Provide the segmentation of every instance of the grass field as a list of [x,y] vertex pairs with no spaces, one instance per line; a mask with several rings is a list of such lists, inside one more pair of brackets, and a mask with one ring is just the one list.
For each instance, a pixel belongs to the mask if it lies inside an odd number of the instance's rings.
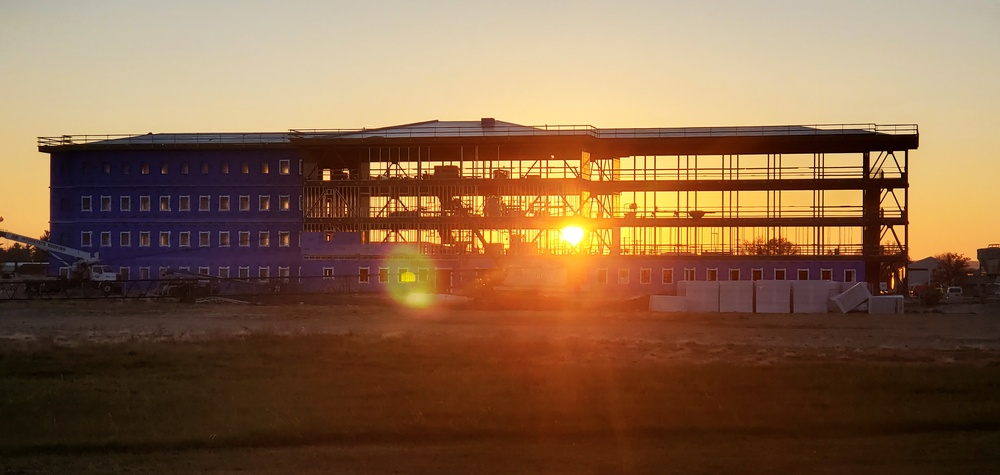
[[951,353],[947,363],[907,359],[846,360],[819,353],[807,353],[764,364],[722,359],[693,362],[662,357],[661,346],[638,339],[612,339],[496,333],[474,336],[411,333],[283,336],[262,332],[192,341],[144,341],[64,344],[52,340],[9,341],[0,345],[0,473],[720,473],[997,473],[1000,469],[1000,365],[967,352]]

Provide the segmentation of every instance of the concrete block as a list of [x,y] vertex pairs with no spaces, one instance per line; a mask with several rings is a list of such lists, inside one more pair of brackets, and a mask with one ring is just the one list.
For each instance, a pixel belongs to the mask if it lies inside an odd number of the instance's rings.
[[753,281],[719,281],[719,312],[737,312],[752,313],[754,309],[753,304],[753,298],[754,290]]
[[686,295],[689,311],[694,312],[719,312],[719,281],[688,281],[686,287]]
[[900,314],[904,313],[904,299],[902,295],[892,295],[890,296],[873,296],[868,299],[868,314]]
[[871,296],[867,288],[867,284],[863,283],[855,283],[850,288],[830,298],[830,308],[842,313],[846,313],[857,308],[868,300]]
[[686,297],[682,296],[651,295],[649,298],[649,310],[659,312],[686,312],[688,307]]
[[756,298],[755,312],[760,313],[791,313],[791,281],[756,281],[754,283]]
[[792,309],[793,313],[827,313],[829,310],[829,299],[837,294],[840,287],[837,282],[829,281],[792,281]]

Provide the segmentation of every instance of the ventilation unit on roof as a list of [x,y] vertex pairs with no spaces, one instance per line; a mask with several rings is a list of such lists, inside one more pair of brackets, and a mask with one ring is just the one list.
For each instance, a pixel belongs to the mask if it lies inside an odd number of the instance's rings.
[[496,125],[496,120],[493,118],[482,118],[481,121],[481,126],[484,127],[492,127]]

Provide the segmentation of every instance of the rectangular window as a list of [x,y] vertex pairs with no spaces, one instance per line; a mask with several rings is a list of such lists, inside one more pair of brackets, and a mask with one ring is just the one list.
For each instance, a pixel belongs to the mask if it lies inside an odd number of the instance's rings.
[[161,231],[159,234],[159,247],[170,247],[170,231]]
[[258,240],[259,242],[258,247],[270,247],[270,241],[269,239],[270,235],[269,231],[259,231]]
[[206,176],[209,172],[209,163],[207,162],[201,162],[200,165],[200,173]]
[[379,282],[382,283],[387,283],[388,281],[389,269],[385,267],[380,267],[379,270]]
[[182,162],[180,171],[182,175],[188,175],[190,171],[189,163],[187,162]]
[[763,268],[755,268],[751,270],[751,278],[754,282],[755,281],[763,280]]
[[190,241],[190,231],[181,231],[179,234],[179,247],[190,247],[191,242]]
[[150,278],[150,267],[146,266],[144,266],[139,268],[139,276],[141,280],[149,280]]
[[221,278],[229,278],[230,276],[230,268],[227,266],[223,266],[218,268],[218,277]]
[[109,196],[101,196],[100,201],[101,199],[101,211],[104,212],[110,212],[112,207],[111,202],[111,197]]
[[741,273],[740,269],[729,269],[729,280],[732,281],[737,281],[741,280]]
[[219,195],[219,211],[230,211],[230,197],[227,195]]
[[109,231],[102,231],[100,234],[101,243],[101,247],[111,247],[111,232]]
[[190,196],[180,196],[179,201],[179,210],[182,211],[190,211]]
[[165,162],[161,164],[161,168],[160,171],[161,175],[167,175],[169,172],[169,164]]
[[290,246],[290,231],[279,231],[278,233],[279,243],[279,247],[286,247],[286,248]]
[[260,195],[259,198],[259,211],[270,211],[270,195]]
[[429,277],[429,269],[425,268],[418,268],[417,277],[417,281],[420,282],[427,282]]
[[120,199],[120,210],[123,211],[130,211],[131,209],[131,201],[130,196],[121,196]]
[[786,280],[786,269],[774,269],[774,280]]
[[210,211],[210,196],[206,195],[200,195],[199,198],[199,211]]
[[150,196],[140,196],[140,211],[144,211],[146,212],[150,211],[151,207],[151,200]]
[[140,231],[139,246],[142,247],[150,247],[151,243],[151,235],[149,231]]
[[800,280],[809,280],[809,269],[798,269],[797,272],[797,279]]
[[249,172],[249,167],[248,162],[244,161],[243,161],[241,162],[240,163],[240,172],[243,174],[248,174]]
[[250,199],[249,195],[241,195],[239,198],[239,211],[250,211]]
[[160,266],[158,272],[158,276],[164,276],[169,271],[169,267],[165,266]]
[[169,211],[171,210],[170,203],[170,197],[168,196],[161,196],[160,199],[160,211]]
[[290,276],[290,272],[289,267],[278,267],[278,277],[281,278],[281,282],[285,283],[289,283],[288,277]]
[[210,268],[208,267],[202,266],[198,268],[198,274],[205,275],[210,275]]
[[332,267],[324,267],[322,270],[323,274],[323,278],[326,280],[332,280],[334,277],[334,268]]
[[250,247],[250,231],[239,231],[239,247]]
[[596,280],[598,284],[608,284],[608,268],[601,268],[597,270]]
[[260,170],[261,174],[269,174],[269,163],[265,161],[261,161],[263,162],[260,162]]
[[230,247],[230,231],[219,231],[219,247]]
[[286,175],[290,174],[290,160],[286,159],[281,159],[283,160],[279,160],[279,174]]
[[279,211],[290,211],[290,197],[287,195],[279,195]]
[[130,280],[130,267],[119,267],[119,272],[118,270],[120,280],[122,281],[126,281]]
[[370,267],[359,267],[358,281],[365,284],[369,283],[370,278],[369,274],[370,274]]
[[640,284],[651,284],[651,268],[640,268]]
[[121,231],[120,234],[120,247],[131,247],[131,235],[129,231]]
[[823,280],[828,281],[832,281],[833,279],[833,270],[831,269],[821,269],[821,275],[820,279]]
[[210,231],[199,231],[199,247],[210,247]]
[[88,212],[92,211],[92,196],[81,196],[81,211]]
[[126,162],[123,162],[121,166],[121,174],[124,175],[129,175],[130,173],[130,163]]
[[692,268],[685,268],[684,271],[684,280],[687,281],[695,281],[696,279],[696,269]]
[[673,268],[663,268],[661,272],[661,284],[673,284]]
[[244,279],[249,278],[249,266],[240,266],[238,270],[239,276],[239,278]]
[[102,165],[103,172],[106,176],[111,174],[111,164],[107,162],[103,162]]
[[266,267],[262,266],[258,268],[258,276],[261,280],[262,282],[266,282],[266,281],[269,277],[269,267]]
[[617,280],[618,284],[628,284],[630,279],[630,269],[624,268],[618,268],[618,276]]
[[711,269],[707,269],[706,278],[707,281],[717,281],[718,279],[718,269],[716,268],[709,268]]
[[92,247],[92,232],[88,231],[82,231],[81,234],[81,247]]
[[220,172],[223,174],[228,174],[230,173],[230,169],[229,164],[228,162],[222,162],[220,165]]
[[409,272],[407,268],[398,268],[398,282],[403,283],[407,283],[415,281],[415,276]]
[[148,162],[142,162],[141,165],[141,174],[144,175],[149,175],[150,173],[150,167]]
[[844,274],[844,281],[847,282],[855,282],[856,277],[856,273],[855,269],[845,269]]

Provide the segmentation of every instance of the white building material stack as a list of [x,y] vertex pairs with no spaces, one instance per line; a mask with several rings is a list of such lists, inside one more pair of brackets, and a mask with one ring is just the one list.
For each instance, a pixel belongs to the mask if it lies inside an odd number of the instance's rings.
[[651,295],[649,301],[649,311],[666,312],[684,312],[688,309],[686,297],[682,296]]
[[792,281],[792,305],[794,313],[827,313],[829,310],[829,299],[837,294],[839,290],[839,283],[831,281]]
[[756,313],[790,313],[791,309],[791,281],[755,281],[756,300]]
[[689,281],[686,285],[686,295],[688,310],[692,312],[719,312],[719,281]]
[[842,313],[846,313],[857,308],[859,306],[868,301],[871,296],[866,283],[859,282],[852,285],[841,293],[830,298],[831,306]]
[[719,281],[719,312],[737,312],[752,313],[754,309],[753,304],[753,297],[754,289],[752,281]]
[[900,314],[904,313],[903,307],[904,303],[903,295],[892,295],[890,296],[873,296],[868,299],[868,314]]

